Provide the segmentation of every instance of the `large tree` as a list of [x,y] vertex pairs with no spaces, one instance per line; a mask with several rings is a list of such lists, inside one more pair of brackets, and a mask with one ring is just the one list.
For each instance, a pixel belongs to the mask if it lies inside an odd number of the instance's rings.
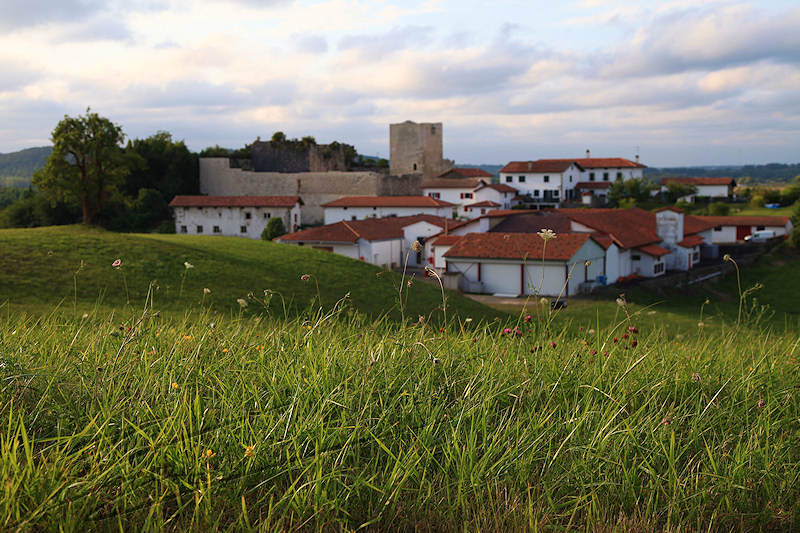
[[170,133],[165,131],[160,131],[145,139],[136,139],[129,141],[125,150],[135,164],[119,190],[128,197],[136,198],[142,189],[157,189],[167,203],[177,194],[199,194],[199,181],[197,156],[188,150],[183,141],[174,141]]
[[33,183],[38,187],[53,201],[77,201],[81,204],[83,224],[91,224],[105,202],[115,191],[117,186],[129,172],[130,164],[121,146],[125,136],[121,127],[87,109],[85,116],[72,117],[66,116],[57,125],[51,135],[53,150],[42,169],[34,174]]

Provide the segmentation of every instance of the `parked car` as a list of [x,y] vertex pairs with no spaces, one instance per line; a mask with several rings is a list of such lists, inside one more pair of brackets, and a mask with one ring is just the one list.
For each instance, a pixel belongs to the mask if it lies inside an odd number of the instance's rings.
[[753,233],[744,237],[746,242],[761,243],[765,242],[775,237],[776,235],[774,230],[761,230]]

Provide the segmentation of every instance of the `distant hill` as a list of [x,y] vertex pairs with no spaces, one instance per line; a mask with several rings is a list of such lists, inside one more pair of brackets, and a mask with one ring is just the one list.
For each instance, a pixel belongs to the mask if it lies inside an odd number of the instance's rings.
[[741,185],[774,184],[781,184],[791,182],[796,176],[800,176],[800,163],[786,164],[771,163],[762,165],[728,166],[671,167],[659,168],[646,168],[644,172],[646,178],[656,181],[664,177],[681,176],[732,177]]
[[43,167],[47,158],[52,151],[52,147],[48,146],[29,148],[15,152],[0,154],[0,187],[27,187],[35,171]]

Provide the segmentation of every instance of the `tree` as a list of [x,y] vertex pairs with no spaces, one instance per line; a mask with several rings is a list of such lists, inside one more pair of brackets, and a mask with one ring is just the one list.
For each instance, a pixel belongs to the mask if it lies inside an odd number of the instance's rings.
[[697,193],[697,187],[692,185],[671,181],[666,184],[667,191],[664,193],[666,200],[670,203],[675,203],[680,199],[687,196],[693,195]]
[[609,193],[609,199],[614,202],[618,203],[623,199],[631,199],[637,202],[647,201],[650,197],[650,192],[653,186],[642,178],[633,178],[624,181],[618,180],[612,183]]
[[121,127],[87,109],[86,116],[73,117],[65,116],[57,125],[51,135],[53,150],[46,162],[45,166],[34,174],[33,182],[53,203],[62,200],[80,202],[83,224],[91,224],[105,202],[128,173],[130,165],[121,147],[124,137]]
[[714,216],[726,216],[730,214],[730,205],[725,203],[719,202],[713,202],[708,207],[708,214]]
[[286,229],[282,219],[279,217],[271,217],[261,235],[262,240],[269,241],[286,233]]
[[199,194],[199,180],[197,156],[188,150],[183,141],[173,141],[171,134],[165,131],[160,131],[145,139],[137,139],[128,142],[125,150],[135,164],[120,189],[125,195],[136,198],[142,189],[154,189],[160,192],[163,199],[168,203],[176,195],[186,195]]

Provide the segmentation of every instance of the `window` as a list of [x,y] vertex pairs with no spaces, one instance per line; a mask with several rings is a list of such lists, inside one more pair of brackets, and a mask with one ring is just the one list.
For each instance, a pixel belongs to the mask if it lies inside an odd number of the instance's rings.
[[245,219],[249,220],[250,219],[252,218],[252,214],[249,212],[245,212]]
[[247,226],[240,226],[240,232],[243,233],[247,233]]
[[201,225],[197,225],[196,230],[197,233],[203,233],[203,226]]
[[293,218],[295,223],[297,223],[298,219],[298,215],[299,214],[295,213]]
[[351,220],[357,220],[357,216],[353,215],[351,218]]
[[639,255],[632,255],[632,259],[633,261],[637,261],[641,260],[641,256]]
[[513,181],[513,176],[506,176],[505,180],[507,184],[508,183],[512,183]]
[[594,172],[590,172],[589,175],[589,180],[591,181],[595,181],[595,174]]
[[603,181],[609,181],[609,174],[608,172],[604,172],[603,175]]
[[460,193],[460,198],[463,199],[469,199],[473,198],[473,194],[471,193]]
[[521,183],[525,183],[526,179],[526,176],[523,175],[518,177],[518,182]]
[[435,126],[431,126],[431,134],[436,134],[436,128]]
[[222,212],[220,211],[216,212],[218,213],[218,217],[221,217],[222,216]]
[[266,213],[265,212],[263,216],[264,218],[265,219],[269,219],[271,216],[271,214],[267,212]]
[[617,180],[621,180],[623,177],[623,176],[622,172],[617,172],[616,174],[616,178]]
[[415,162],[413,165],[413,170],[416,171],[417,169],[417,165]]
[[429,192],[428,195],[429,197],[438,199],[439,197],[440,199],[440,193],[436,192]]
[[213,226],[213,233],[221,233],[220,227],[218,226]]
[[533,191],[533,196],[535,197],[539,197],[540,193],[541,192],[537,189]]
[[653,268],[654,274],[658,274],[663,272],[664,270],[664,263],[658,263],[654,264],[654,270]]
[[557,198],[559,195],[560,191],[557,189],[556,189],[552,191],[552,196]]
[[722,226],[716,226],[715,228],[714,226],[714,231],[717,232],[721,232],[723,230]]
[[482,214],[486,214],[486,209],[484,208],[481,209],[481,214],[484,215]]
[[765,230],[765,226],[757,226],[756,229],[758,231],[760,231]]
[[545,175],[543,178],[544,183],[548,183],[550,180],[550,179],[549,175]]
[[180,231],[182,233],[187,233],[187,226],[183,225],[182,224]]
[[569,178],[570,184],[573,180],[573,176],[571,175],[570,174]]

